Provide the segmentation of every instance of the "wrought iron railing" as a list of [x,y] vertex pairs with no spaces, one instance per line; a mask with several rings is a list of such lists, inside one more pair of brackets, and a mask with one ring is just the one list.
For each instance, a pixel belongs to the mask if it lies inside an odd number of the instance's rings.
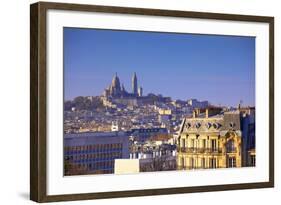
[[184,170],[199,169],[209,169],[220,168],[218,167],[213,167],[215,168],[209,167],[195,166],[177,166],[177,170]]
[[177,150],[178,152],[191,153],[222,153],[222,149],[220,148],[204,148],[188,147],[178,147]]
[[229,148],[225,150],[227,151],[225,152],[230,153],[236,153],[237,152],[237,148]]

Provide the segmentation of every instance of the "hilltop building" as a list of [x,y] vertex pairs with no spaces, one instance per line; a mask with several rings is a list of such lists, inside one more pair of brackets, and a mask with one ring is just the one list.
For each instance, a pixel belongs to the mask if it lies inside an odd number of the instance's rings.
[[121,86],[120,80],[117,74],[116,72],[112,80],[111,86],[110,84],[105,90],[104,89],[103,96],[108,97],[118,98],[123,97],[121,98],[132,97],[138,97],[142,95],[143,90],[140,86],[140,88],[138,88],[138,85],[136,73],[133,74],[132,81],[132,91],[131,93],[126,90],[123,84]]
[[138,87],[138,81],[136,73],[133,74],[132,79],[132,92],[128,92],[123,84],[121,86],[120,80],[117,74],[117,72],[113,77],[111,85],[108,86],[104,91],[102,97],[104,107],[105,106],[114,108],[117,106],[115,105],[135,106],[149,104],[154,104],[155,101],[164,102],[170,101],[171,99],[167,97],[163,97],[159,95],[156,95],[151,93],[146,96],[143,95],[143,89],[142,87]]
[[134,74],[132,78],[132,91],[135,96],[138,96],[138,90],[137,77],[135,71]]
[[209,106],[209,102],[207,101],[199,101],[196,99],[191,99],[187,101],[189,105],[193,108],[197,108],[201,109],[206,108]]

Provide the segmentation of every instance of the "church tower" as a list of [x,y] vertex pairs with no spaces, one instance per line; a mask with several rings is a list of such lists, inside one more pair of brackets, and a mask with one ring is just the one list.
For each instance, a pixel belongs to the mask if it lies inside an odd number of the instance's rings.
[[110,94],[113,96],[119,96],[121,93],[121,87],[119,77],[117,75],[117,73],[116,73],[112,80],[111,88],[110,90]]
[[137,78],[135,71],[134,74],[132,78],[132,91],[135,96],[139,95],[138,94],[138,91]]

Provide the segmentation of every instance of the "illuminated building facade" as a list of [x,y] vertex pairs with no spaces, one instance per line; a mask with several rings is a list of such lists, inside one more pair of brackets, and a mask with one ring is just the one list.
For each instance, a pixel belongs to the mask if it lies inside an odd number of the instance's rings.
[[[233,111],[222,112],[221,109],[214,108],[212,109],[206,109],[205,113],[200,113],[199,109],[193,112],[193,117],[189,118],[185,118],[182,124],[179,136],[177,140],[177,169],[197,169],[220,168],[238,167],[247,166],[255,166],[254,162],[250,163],[249,160],[254,161],[255,150],[254,146],[250,147],[248,143],[250,137],[255,135],[253,130],[244,132],[243,128],[247,127],[251,127],[251,123],[247,122],[249,116],[238,109]],[[252,153],[252,158],[248,153]]]

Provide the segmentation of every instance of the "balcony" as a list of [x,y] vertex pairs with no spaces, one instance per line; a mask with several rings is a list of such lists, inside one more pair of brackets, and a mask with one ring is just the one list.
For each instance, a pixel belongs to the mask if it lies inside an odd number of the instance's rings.
[[220,167],[216,167],[212,168],[210,167],[206,167],[198,166],[199,167],[193,166],[195,167],[189,166],[177,166],[177,170],[185,170],[200,169],[215,169]]
[[236,153],[237,152],[237,148],[227,148],[227,151],[225,152],[230,153]]
[[188,147],[177,147],[177,150],[178,152],[189,153],[191,154],[192,153],[198,154],[203,153],[201,154],[206,153],[222,153],[222,149],[220,148],[204,148]]

